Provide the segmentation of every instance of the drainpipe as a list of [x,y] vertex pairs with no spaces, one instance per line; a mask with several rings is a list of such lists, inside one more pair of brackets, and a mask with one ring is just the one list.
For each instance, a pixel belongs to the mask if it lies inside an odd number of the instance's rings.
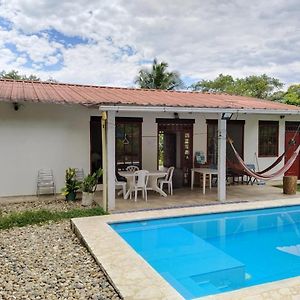
[[226,200],[226,146],[227,124],[227,120],[222,117],[222,114],[219,114],[218,121],[218,200],[222,202]]
[[106,213],[108,210],[108,206],[107,189],[108,185],[107,184],[107,141],[106,136],[107,128],[106,124],[107,118],[107,113],[104,111],[102,111],[101,114],[101,121],[102,145],[102,158],[103,178],[103,208]]

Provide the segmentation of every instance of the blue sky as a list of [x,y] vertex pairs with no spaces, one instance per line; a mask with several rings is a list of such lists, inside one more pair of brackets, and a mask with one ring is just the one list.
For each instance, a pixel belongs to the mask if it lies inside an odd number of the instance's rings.
[[168,62],[170,70],[179,71],[187,86],[201,79],[213,79],[220,73],[233,75],[234,77],[265,73],[270,76],[278,78],[287,84],[300,82],[300,8],[298,0],[283,0],[265,1],[254,0],[250,2],[234,0],[229,1],[217,0],[208,1],[198,0],[189,0],[182,6],[182,0],[151,1],[137,0],[126,1],[122,0],[89,0],[64,1],[54,0],[0,0],[0,70],[16,69],[23,74],[35,74],[45,80],[51,77],[63,82],[117,86],[134,86],[134,80],[140,68],[149,66],[154,58]]

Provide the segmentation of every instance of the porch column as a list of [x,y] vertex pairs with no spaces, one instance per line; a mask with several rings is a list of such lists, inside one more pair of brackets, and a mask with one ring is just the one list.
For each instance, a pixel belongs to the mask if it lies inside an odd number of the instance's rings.
[[114,209],[115,207],[115,169],[116,171],[115,162],[115,112],[110,110],[107,114],[107,194],[108,206],[108,210]]
[[107,213],[108,209],[107,190],[107,114],[104,110],[101,113],[101,129],[102,149],[102,166],[103,174],[102,178],[103,186],[102,194],[103,208]]
[[108,112],[102,112],[102,154],[103,176],[103,207],[105,211],[113,209],[115,206],[115,112],[110,111]]
[[222,114],[219,114],[218,119],[218,200],[221,201],[225,201],[226,199],[226,134],[227,128],[226,130],[227,121],[224,119],[222,119]]

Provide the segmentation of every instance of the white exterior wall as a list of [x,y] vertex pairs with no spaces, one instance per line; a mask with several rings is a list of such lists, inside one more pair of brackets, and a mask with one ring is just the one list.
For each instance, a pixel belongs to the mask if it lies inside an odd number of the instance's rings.
[[98,110],[89,110],[80,106],[72,106],[41,104],[23,104],[17,112],[13,109],[12,104],[6,103],[0,103],[0,196],[23,195],[30,195],[36,193],[36,182],[38,170],[42,168],[49,168],[53,169],[58,193],[64,184],[65,169],[72,167],[84,168],[85,173],[89,172],[90,164],[90,143],[89,128],[90,114],[99,115]]
[[[118,113],[117,111],[116,117],[143,117],[142,130],[142,165],[144,169],[153,170],[157,169],[157,127],[156,118],[174,118],[174,113],[161,113],[159,114],[151,112],[149,113],[139,113],[137,114],[132,112],[128,113],[122,112]],[[202,150],[206,152],[206,145],[207,141],[206,136],[206,130],[207,132],[205,114],[184,114],[182,113],[178,116],[183,119],[195,119],[194,130],[193,152],[197,151]],[[217,117],[217,115],[213,115],[209,118]]]
[[[85,173],[89,173],[90,163],[90,116],[100,116],[100,112],[96,109],[90,109],[80,106],[41,104],[25,104],[16,112],[10,103],[0,103],[0,196],[21,195],[28,195],[35,194],[37,173],[39,168],[52,168],[55,176],[58,193],[64,184],[64,173],[66,168],[71,167],[84,168]],[[142,163],[144,169],[153,170],[157,168],[157,127],[156,118],[174,118],[174,113],[161,113],[145,112],[143,113],[132,113],[116,112],[116,117],[143,117],[142,130]],[[276,120],[280,121],[279,146],[279,155],[284,151],[284,121],[299,121],[299,116],[287,116],[281,120],[279,116],[265,115],[238,115],[231,119],[245,120],[245,151],[244,155],[246,163],[255,163],[254,153],[258,151],[258,120]],[[201,150],[206,154],[207,132],[206,119],[217,119],[217,114],[186,114],[180,113],[178,117],[195,119],[194,130],[193,152]],[[258,158],[260,170],[274,162],[276,158]]]
[[[279,156],[284,152],[285,148],[285,121],[300,121],[298,116],[287,116],[281,119],[279,115],[237,115],[239,116],[234,115],[232,119],[245,120],[244,135],[244,161],[247,163],[255,164],[257,168],[257,160],[258,164],[259,170],[263,170],[272,164],[278,157],[260,157],[256,158],[258,155],[258,139],[259,125],[259,121],[279,121],[279,136],[278,145],[279,145],[278,152]],[[272,172],[279,169],[283,166],[284,162],[283,160],[280,164],[271,171]]]
[[[246,163],[257,165],[257,160],[260,171],[271,165],[278,157],[259,157],[256,161],[256,157],[258,154],[258,128],[259,120],[266,121],[270,120],[275,121],[279,121],[279,155],[284,152],[285,144],[285,121],[299,121],[299,116],[295,115],[285,116],[282,120],[279,115],[269,115],[259,114],[257,115],[243,114],[233,115],[231,120],[245,120],[244,135],[244,159]],[[153,112],[147,113],[140,113],[136,114],[132,112],[129,113],[121,112],[116,114],[116,117],[120,116],[125,117],[143,117],[142,130],[142,147],[143,151],[142,156],[142,164],[144,169],[153,170],[157,165],[157,123],[155,122],[156,118],[174,118],[174,113],[162,113],[158,114]],[[179,117],[182,119],[195,119],[194,130],[193,149],[194,155],[196,151],[203,151],[206,157],[207,143],[207,128],[206,119],[217,119],[218,118],[217,114],[185,113],[179,113]],[[282,167],[285,162],[281,162],[278,166],[274,168],[274,171]]]

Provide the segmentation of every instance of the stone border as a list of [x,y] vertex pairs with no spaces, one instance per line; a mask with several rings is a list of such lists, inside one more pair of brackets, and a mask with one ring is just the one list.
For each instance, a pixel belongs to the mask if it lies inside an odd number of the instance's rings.
[[[264,208],[279,207],[291,205],[300,205],[300,198],[289,199],[266,201],[234,203],[218,205],[179,208],[173,209],[144,211],[82,218],[76,218],[71,220],[71,225],[74,231],[91,253],[97,262],[103,269],[111,280],[116,289],[125,299],[136,300],[144,300],[151,299],[162,300],[167,299],[172,300],[183,299],[183,297],[166,281],[138,254],[109,226],[109,223],[171,217],[215,213],[257,209]],[[201,297],[201,299],[242,299],[256,297],[260,294],[274,290],[274,289],[298,286],[300,277],[287,279],[224,293],[205,297]]]

